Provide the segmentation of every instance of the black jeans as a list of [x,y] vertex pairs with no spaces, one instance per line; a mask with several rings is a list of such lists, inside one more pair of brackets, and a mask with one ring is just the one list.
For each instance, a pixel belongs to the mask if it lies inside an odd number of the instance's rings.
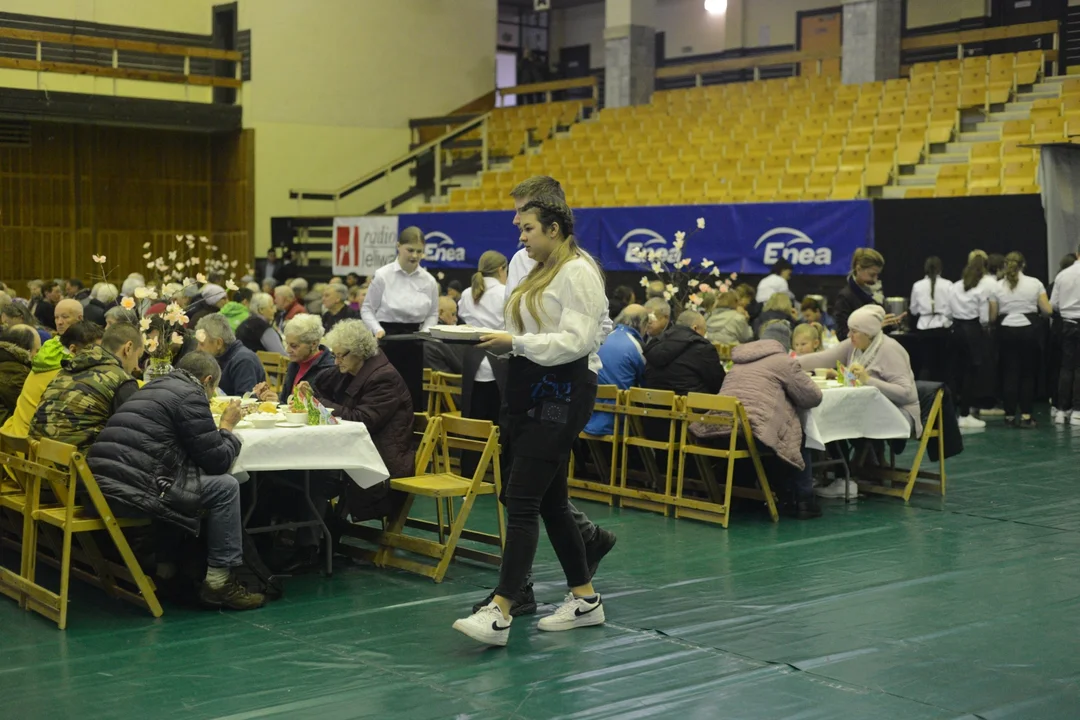
[[1062,330],[1060,338],[1061,348],[1057,393],[1058,410],[1069,411],[1080,410],[1080,323],[1073,321],[1063,321]]
[[[568,464],[573,442],[588,421],[595,401],[596,386],[594,382],[578,389],[574,395],[568,421],[564,427],[556,428],[527,417],[516,416],[510,421],[514,445],[513,465],[504,492],[507,515],[506,540],[496,594],[513,599],[521,591],[531,570],[539,538],[539,518],[543,518],[547,533],[564,572],[569,588],[584,585],[590,581],[583,539],[568,501]],[[558,435],[557,454],[542,457],[522,451],[524,446],[551,434]]]
[[1018,407],[1020,415],[1028,415],[1032,413],[1037,366],[1039,352],[1037,330],[1034,325],[1020,327],[1010,327],[1002,326],[999,331],[999,348],[1003,387],[1002,390],[1005,416],[1016,416]]
[[963,417],[969,415],[971,408],[978,405],[978,390],[983,366],[985,361],[984,336],[981,324],[978,320],[955,320],[953,337],[956,354],[954,389],[955,387],[959,415]]

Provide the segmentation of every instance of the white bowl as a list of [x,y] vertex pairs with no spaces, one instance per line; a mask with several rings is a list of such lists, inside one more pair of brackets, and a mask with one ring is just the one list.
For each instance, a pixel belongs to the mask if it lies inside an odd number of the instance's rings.
[[281,421],[281,416],[277,414],[263,413],[252,413],[245,418],[256,428],[264,429],[274,427],[277,423]]
[[306,425],[308,424],[308,414],[305,412],[293,413],[295,412],[289,412],[284,414],[287,422],[292,423]]

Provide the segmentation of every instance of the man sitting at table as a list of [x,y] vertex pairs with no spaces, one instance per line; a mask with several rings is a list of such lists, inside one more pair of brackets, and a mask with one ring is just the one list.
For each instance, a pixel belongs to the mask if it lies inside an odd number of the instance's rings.
[[[821,512],[814,499],[810,458],[798,412],[816,407],[822,402],[822,392],[800,368],[797,360],[790,357],[778,341],[761,340],[738,346],[732,350],[733,367],[726,376],[719,394],[737,398],[745,408],[755,440],[773,450],[789,471],[787,489],[779,488],[782,511],[798,519],[812,519],[820,516]],[[690,425],[690,433],[701,439],[717,439],[728,436],[729,429],[717,425],[698,422]]]
[[[643,334],[649,323],[649,313],[643,305],[631,304],[626,306],[615,320],[615,328],[605,339],[597,353],[603,365],[598,374],[598,385],[613,385],[622,390],[640,385],[645,373],[645,360],[643,352]],[[600,436],[612,434],[615,416],[610,412],[594,411],[583,431],[587,434]]]
[[286,353],[290,361],[287,367],[280,397],[264,381],[255,386],[253,393],[263,401],[286,403],[291,395],[296,384],[306,380],[310,382],[323,372],[333,371],[335,365],[333,356],[321,343],[324,332],[323,320],[314,315],[304,313],[296,316],[285,324],[285,343]]
[[252,391],[257,384],[266,380],[266,373],[257,355],[237,340],[227,318],[216,312],[201,318],[196,327],[196,338],[199,344],[198,349],[211,355],[216,358],[221,368],[220,388],[225,395],[239,396]]
[[108,420],[139,388],[131,373],[136,370],[143,351],[143,340],[139,328],[121,322],[104,331],[101,345],[90,345],[73,356],[62,361],[62,369],[44,391],[28,434],[35,439],[46,438],[73,445],[83,453],[102,431]]
[[[206,511],[207,571],[199,593],[200,602],[209,607],[245,610],[263,606],[264,595],[249,592],[237,582],[231,570],[243,564],[239,483],[228,473],[240,451],[241,441],[231,432],[241,417],[237,400],[222,412],[220,428],[216,427],[207,399],[214,395],[222,371],[212,355],[198,351],[185,355],[171,374],[141,388],[112,416],[88,453],[88,464],[116,514],[145,515],[168,522],[196,535],[200,528],[200,513]],[[194,475],[199,475],[198,483],[186,483]]]
[[[836,377],[835,369],[837,362],[843,363],[861,384],[875,387],[906,414],[916,437],[922,433],[920,404],[908,353],[899,343],[881,330],[887,314],[881,306],[870,304],[861,307],[851,313],[847,321],[849,337],[832,348],[797,358],[803,370],[830,368],[829,377]],[[826,487],[818,489],[817,494],[823,497],[847,497],[858,487],[846,487],[842,478]]]
[[718,393],[724,380],[725,374],[717,350],[705,337],[707,327],[705,317],[693,310],[686,310],[678,316],[675,326],[657,342],[649,345],[645,352],[646,367],[643,387],[673,391],[680,395],[695,392],[714,394]]

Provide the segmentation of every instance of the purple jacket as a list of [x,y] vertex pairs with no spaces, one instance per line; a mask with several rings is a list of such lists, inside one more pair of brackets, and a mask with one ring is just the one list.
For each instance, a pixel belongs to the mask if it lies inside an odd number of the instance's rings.
[[[733,367],[726,375],[720,395],[738,398],[746,410],[755,439],[772,450],[786,463],[800,469],[805,469],[802,457],[803,433],[798,411],[814,408],[822,402],[822,392],[800,367],[798,361],[790,357],[778,341],[772,340],[761,340],[737,346],[732,352]],[[695,436],[702,438],[719,437],[726,434],[722,427],[695,422],[690,429]]]

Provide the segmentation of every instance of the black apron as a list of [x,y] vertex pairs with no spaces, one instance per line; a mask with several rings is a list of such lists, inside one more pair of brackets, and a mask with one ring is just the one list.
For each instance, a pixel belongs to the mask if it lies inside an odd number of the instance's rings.
[[592,413],[596,395],[597,377],[589,368],[587,356],[563,365],[555,366],[541,366],[523,357],[510,357],[505,398],[512,450],[515,457],[535,458],[549,461],[568,458],[574,442],[587,423]]
[[[387,359],[402,377],[409,391],[414,411],[422,411],[426,406],[423,391],[423,375],[424,357],[422,339],[402,337],[416,334],[420,329],[420,323],[405,323],[383,322],[381,325],[386,337],[378,343]],[[386,338],[401,338],[390,340]]]
[[508,361],[504,358],[500,358],[474,346],[470,346],[465,351],[462,358],[462,384],[461,409],[463,417],[471,417],[471,399],[473,395],[473,387],[476,383],[475,376],[484,358],[487,357],[500,393],[504,395],[506,391],[508,368]]

